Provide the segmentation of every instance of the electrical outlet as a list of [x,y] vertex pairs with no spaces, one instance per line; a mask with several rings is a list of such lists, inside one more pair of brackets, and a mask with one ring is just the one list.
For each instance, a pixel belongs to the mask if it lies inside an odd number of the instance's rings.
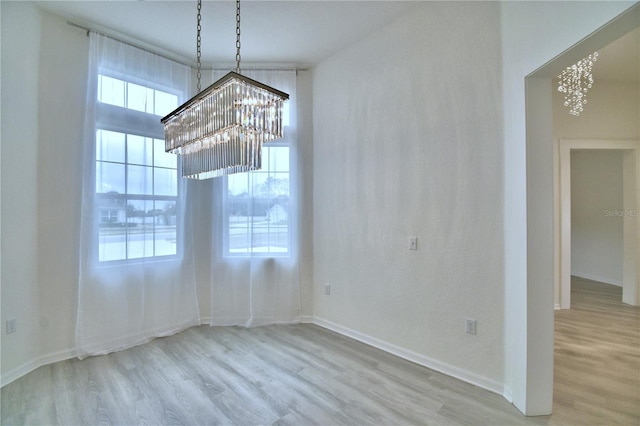
[[409,249],[412,250],[417,250],[417,237],[410,237],[409,240]]
[[477,323],[475,319],[467,319],[469,318],[465,319],[465,333],[475,335],[477,330]]
[[7,319],[6,322],[6,334],[11,334],[16,332],[16,326],[17,328],[16,319],[14,318],[10,319]]
[[330,295],[331,293],[331,286],[329,285],[325,285],[325,295]]

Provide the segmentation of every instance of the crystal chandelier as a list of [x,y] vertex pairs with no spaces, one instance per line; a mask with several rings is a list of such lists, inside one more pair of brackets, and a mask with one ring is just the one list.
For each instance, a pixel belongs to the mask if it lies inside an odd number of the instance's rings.
[[182,177],[204,179],[261,169],[261,144],[283,137],[283,106],[289,95],[240,74],[240,0],[236,0],[236,71],[229,73],[202,91],[200,86],[201,68],[201,0],[198,0],[197,31],[197,64],[198,94],[162,119],[165,133],[165,151],[180,155],[182,162]]
[[593,82],[592,68],[599,54],[595,52],[582,59],[575,64],[563,70],[562,74],[558,76],[559,82],[558,91],[564,94],[565,101],[564,105],[570,109],[570,114],[577,116],[583,111],[583,105],[587,104],[586,93],[592,88]]

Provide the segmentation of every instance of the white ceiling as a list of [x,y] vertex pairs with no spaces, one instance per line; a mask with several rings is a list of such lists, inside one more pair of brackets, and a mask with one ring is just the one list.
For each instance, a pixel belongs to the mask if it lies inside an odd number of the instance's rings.
[[[242,0],[241,5],[241,54],[243,63],[260,64],[287,64],[302,67],[314,64],[335,52],[374,31],[417,5],[416,1],[308,1]],[[38,1],[39,7],[62,16],[75,23],[115,35],[130,41],[142,41],[144,46],[160,48],[161,52],[195,63],[196,51],[196,0],[160,1]],[[204,0],[202,8],[202,62],[209,65],[233,64],[235,60],[235,0]]]
[[[306,67],[314,64],[390,22],[418,5],[419,1],[411,1],[273,0],[242,0],[241,19],[242,64],[274,64]],[[78,24],[105,32],[189,63],[195,64],[196,0],[182,0],[166,1],[150,0],[142,1],[88,0],[84,1],[37,1],[41,7]],[[235,0],[203,0],[202,13],[202,59],[205,66],[233,65],[235,58]],[[640,76],[640,29],[631,32],[601,50],[593,71],[597,81],[639,82]]]

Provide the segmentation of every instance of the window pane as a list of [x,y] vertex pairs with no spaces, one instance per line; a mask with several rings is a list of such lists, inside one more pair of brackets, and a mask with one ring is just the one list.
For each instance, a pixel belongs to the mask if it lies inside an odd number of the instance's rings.
[[154,191],[155,195],[170,195],[177,196],[177,170],[173,169],[168,169],[156,168],[154,171]]
[[127,165],[127,193],[130,194],[153,195],[152,179],[153,171],[151,167]]
[[269,175],[262,175],[261,183],[257,188],[256,195],[258,196],[270,198],[283,197],[289,197],[289,177],[288,173],[274,173]]
[[125,82],[103,75],[99,75],[98,84],[98,101],[104,103],[121,107],[125,107],[124,97],[125,89]]
[[125,167],[123,164],[109,163],[98,161],[96,164],[96,193],[107,193],[112,192],[121,194],[125,194]]
[[115,132],[98,129],[96,133],[96,159],[98,160],[125,163],[125,135],[122,133]]
[[128,236],[127,240],[128,246],[128,258],[131,259],[147,257],[151,257],[154,255],[153,248],[153,239],[154,227],[153,220],[154,216],[153,201],[137,200],[130,200],[127,205],[128,217],[127,221],[128,231]]
[[177,154],[165,153],[165,141],[161,139],[154,139],[154,164],[156,167],[177,168]]
[[176,202],[174,201],[155,201],[155,209],[158,213],[155,217],[155,255],[158,256],[173,255],[177,254],[176,239],[177,241],[176,232],[177,215]]
[[267,219],[269,226],[269,252],[286,252],[289,245],[289,230],[288,226],[289,206],[289,202],[288,197],[273,198],[268,211]]
[[250,223],[249,218],[245,215],[230,215],[228,219],[229,230],[228,239],[228,249],[230,253],[249,252],[250,242]]
[[228,188],[227,202],[226,206],[228,218],[228,252],[237,254],[244,253],[287,253],[289,245],[289,163],[289,147],[285,146],[263,147],[263,169],[259,171],[229,176],[227,180]]
[[106,261],[121,260],[126,258],[126,203],[123,199],[117,198],[100,198],[98,202],[99,214],[99,236],[98,240],[99,248],[99,261]]
[[251,248],[253,252],[269,252],[269,248],[270,244],[269,242],[270,238],[269,225],[266,216],[258,218],[254,216],[253,227],[253,232],[251,244]]
[[248,188],[249,179],[248,179],[250,175],[247,173],[240,173],[238,174],[234,174],[227,176],[228,187],[228,191],[229,195],[239,195],[243,194],[247,195],[249,191]]
[[129,164],[152,165],[152,140],[153,139],[135,135],[127,135],[127,161]]
[[150,113],[153,113],[154,101],[153,103],[154,91],[155,90],[131,83],[127,83],[127,108],[138,111]]
[[159,91],[155,91],[155,115],[165,116],[174,110],[178,107],[178,96]]
[[269,148],[263,148],[263,161],[266,160],[267,166],[267,170],[270,172],[289,172],[289,147],[271,147]]

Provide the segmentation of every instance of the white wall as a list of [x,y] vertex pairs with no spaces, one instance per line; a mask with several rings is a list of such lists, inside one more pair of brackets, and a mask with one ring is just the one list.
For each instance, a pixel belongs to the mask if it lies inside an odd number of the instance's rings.
[[301,311],[304,320],[310,320],[313,315],[313,224],[314,220],[313,203],[313,120],[313,88],[311,71],[302,70],[297,72],[296,102],[297,106],[297,147],[300,164],[298,176],[300,210],[299,229],[300,234],[299,243],[299,271],[300,277]]
[[3,208],[2,237],[3,252],[2,285],[2,319],[16,318],[18,326],[16,334],[2,336],[2,372],[4,383],[45,362],[73,356],[77,285],[77,265],[82,131],[85,97],[88,40],[83,31],[66,25],[66,21],[41,11],[31,2],[2,2],[2,103],[2,140],[2,204]]
[[616,285],[622,286],[623,264],[623,217],[611,212],[623,212],[623,183],[622,169],[623,151],[595,150],[571,152],[571,223],[572,237],[571,241],[572,275],[578,276]]
[[[501,392],[503,377],[503,311],[495,307],[503,306],[502,142],[500,96],[500,62],[499,8],[496,3],[433,2],[421,4],[411,13],[319,64],[314,70],[314,316],[333,327],[416,354],[416,358],[460,374],[465,379]],[[464,333],[465,317],[477,319],[478,335],[472,336]],[[409,236],[418,236],[418,251],[408,251]],[[331,296],[324,295],[324,285],[331,285]]]
[[[9,2],[1,2],[2,69],[1,92],[2,100],[1,135],[2,143],[1,166],[2,222],[1,227],[2,245],[1,308],[2,330],[1,367],[4,372],[40,355],[39,346],[39,320],[37,208],[38,204],[38,94],[41,15],[35,5]],[[17,318],[17,332],[6,336],[5,319]]]
[[[534,112],[548,118],[540,120],[548,129],[527,128],[526,98],[525,77],[633,5],[633,2],[501,2],[502,67],[504,112],[505,228],[505,305],[505,393],[519,409],[529,415],[547,414],[551,412],[553,381],[553,264],[553,256],[548,255],[553,249],[553,229],[544,221],[535,220],[553,214],[553,185],[546,175],[553,167],[552,120],[548,104]],[[545,96],[551,101],[551,81],[546,84],[532,82],[536,89],[547,91]],[[538,203],[528,203],[528,199],[536,196]],[[538,238],[527,241],[532,235]]]
[[569,114],[568,108],[563,105],[564,99],[563,94],[556,90],[556,81],[554,81],[553,92],[553,103],[554,137],[566,139],[639,139],[639,131],[638,118],[640,114],[640,87],[634,83],[598,81],[596,65],[607,66],[597,62],[594,66],[595,83],[593,87],[587,94],[588,102],[580,116],[576,117]]
[[39,108],[38,173],[38,289],[40,308],[37,318],[40,328],[41,353],[48,356],[65,357],[72,354],[75,342],[75,327],[78,274],[78,248],[81,198],[82,155],[84,114],[88,60],[88,38],[85,31],[67,25],[65,20],[43,12],[42,36],[40,50]]

